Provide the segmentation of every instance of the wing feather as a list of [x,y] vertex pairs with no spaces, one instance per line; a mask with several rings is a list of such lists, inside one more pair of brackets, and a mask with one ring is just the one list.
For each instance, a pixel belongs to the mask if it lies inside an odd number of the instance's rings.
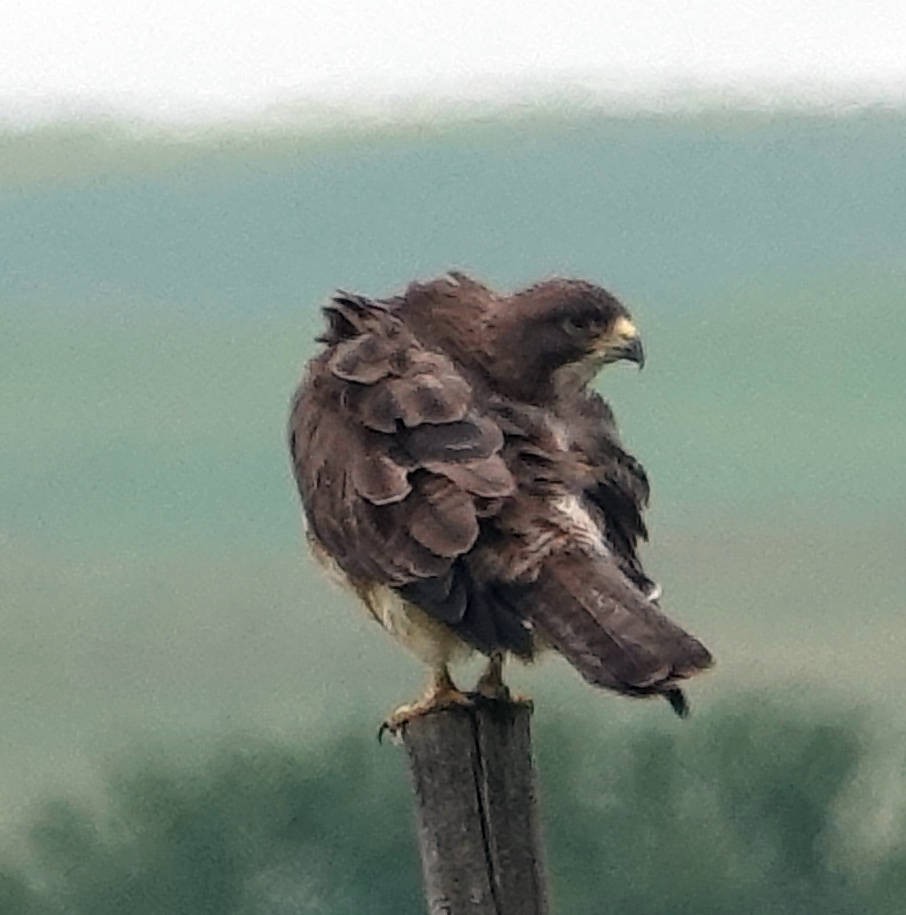
[[399,443],[406,452],[421,463],[444,462],[461,462],[487,458],[500,451],[503,445],[503,433],[491,419],[472,413],[461,420],[438,425],[426,423],[399,434]]
[[346,335],[313,362],[294,403],[289,429],[293,464],[312,534],[355,582],[396,587],[417,586],[421,606],[445,621],[463,620],[470,595],[457,560],[472,549],[480,535],[481,523],[498,509],[501,500],[513,494],[517,485],[499,453],[505,438],[496,423],[478,408],[472,387],[446,356],[425,349],[390,310],[381,305],[369,310],[364,299],[343,295],[330,306],[341,317]]
[[393,350],[390,342],[374,333],[370,333],[343,342],[337,345],[329,361],[330,370],[340,379],[365,384],[371,384],[389,375],[391,371],[390,358]]
[[431,472],[444,476],[464,491],[485,499],[505,498],[514,494],[516,490],[516,485],[513,477],[502,458],[496,453],[486,458],[464,462],[452,461],[426,462],[424,466]]
[[407,471],[385,455],[371,451],[362,450],[353,454],[350,470],[354,487],[357,493],[369,502],[378,506],[400,501],[406,497],[412,490]]
[[391,380],[386,386],[398,407],[398,417],[406,427],[412,428],[424,424],[445,424],[462,420],[466,414],[471,397],[470,387],[461,377],[448,373],[441,375],[424,373],[413,376]]
[[469,551],[478,539],[479,528],[474,503],[469,494],[444,478],[431,475],[419,487],[419,498],[413,508],[408,525],[411,536],[435,554],[452,559]]

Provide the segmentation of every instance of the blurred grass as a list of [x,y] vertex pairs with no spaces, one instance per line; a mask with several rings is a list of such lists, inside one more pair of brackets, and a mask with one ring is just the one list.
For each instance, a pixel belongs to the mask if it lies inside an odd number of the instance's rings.
[[[875,915],[900,912],[906,884],[903,783],[889,778],[906,764],[906,744],[879,736],[874,724],[848,710],[811,702],[805,707],[758,695],[716,705],[707,716],[662,731],[615,722],[592,729],[572,715],[540,727],[539,746],[541,769],[559,776],[544,781],[543,797],[553,894],[557,911],[585,915],[608,911],[653,915],[745,913]],[[103,808],[88,807],[59,796],[36,807],[20,831],[23,844],[0,871],[0,908],[10,915],[144,915],[324,913],[415,913],[423,910],[402,753],[351,732],[308,747],[249,737],[198,747],[159,747],[120,762],[109,775]]]

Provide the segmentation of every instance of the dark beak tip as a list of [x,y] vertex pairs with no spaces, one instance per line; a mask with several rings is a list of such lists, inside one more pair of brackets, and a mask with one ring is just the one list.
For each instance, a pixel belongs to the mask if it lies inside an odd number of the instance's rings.
[[645,367],[645,354],[643,346],[639,337],[632,340],[627,349],[626,358],[636,363],[640,372]]

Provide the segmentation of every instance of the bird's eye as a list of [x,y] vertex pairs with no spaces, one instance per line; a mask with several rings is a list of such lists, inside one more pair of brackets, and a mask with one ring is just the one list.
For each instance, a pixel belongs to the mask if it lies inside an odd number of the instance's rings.
[[588,323],[586,318],[569,316],[563,319],[561,324],[565,332],[571,336],[583,336],[586,332],[588,328]]

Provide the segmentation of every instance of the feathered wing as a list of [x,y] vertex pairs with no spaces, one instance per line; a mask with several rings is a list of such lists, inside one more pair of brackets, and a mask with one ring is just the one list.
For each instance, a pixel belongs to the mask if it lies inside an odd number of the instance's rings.
[[622,447],[613,414],[608,404],[596,392],[588,391],[562,406],[572,435],[588,462],[589,473],[582,490],[606,539],[625,574],[646,595],[658,592],[658,586],[645,574],[637,553],[638,543],[647,539],[647,531],[643,516],[649,497],[649,484],[644,468]]
[[357,586],[385,585],[394,589],[482,650],[508,649],[527,653],[530,634],[510,608],[490,603],[463,560],[478,540],[482,521],[496,512],[501,500],[514,494],[515,482],[500,454],[504,439],[498,424],[478,410],[471,387],[445,355],[425,349],[390,307],[358,296],[339,295],[327,309],[329,349],[312,364],[294,402],[290,423],[290,444],[295,474],[306,511],[310,535]]

